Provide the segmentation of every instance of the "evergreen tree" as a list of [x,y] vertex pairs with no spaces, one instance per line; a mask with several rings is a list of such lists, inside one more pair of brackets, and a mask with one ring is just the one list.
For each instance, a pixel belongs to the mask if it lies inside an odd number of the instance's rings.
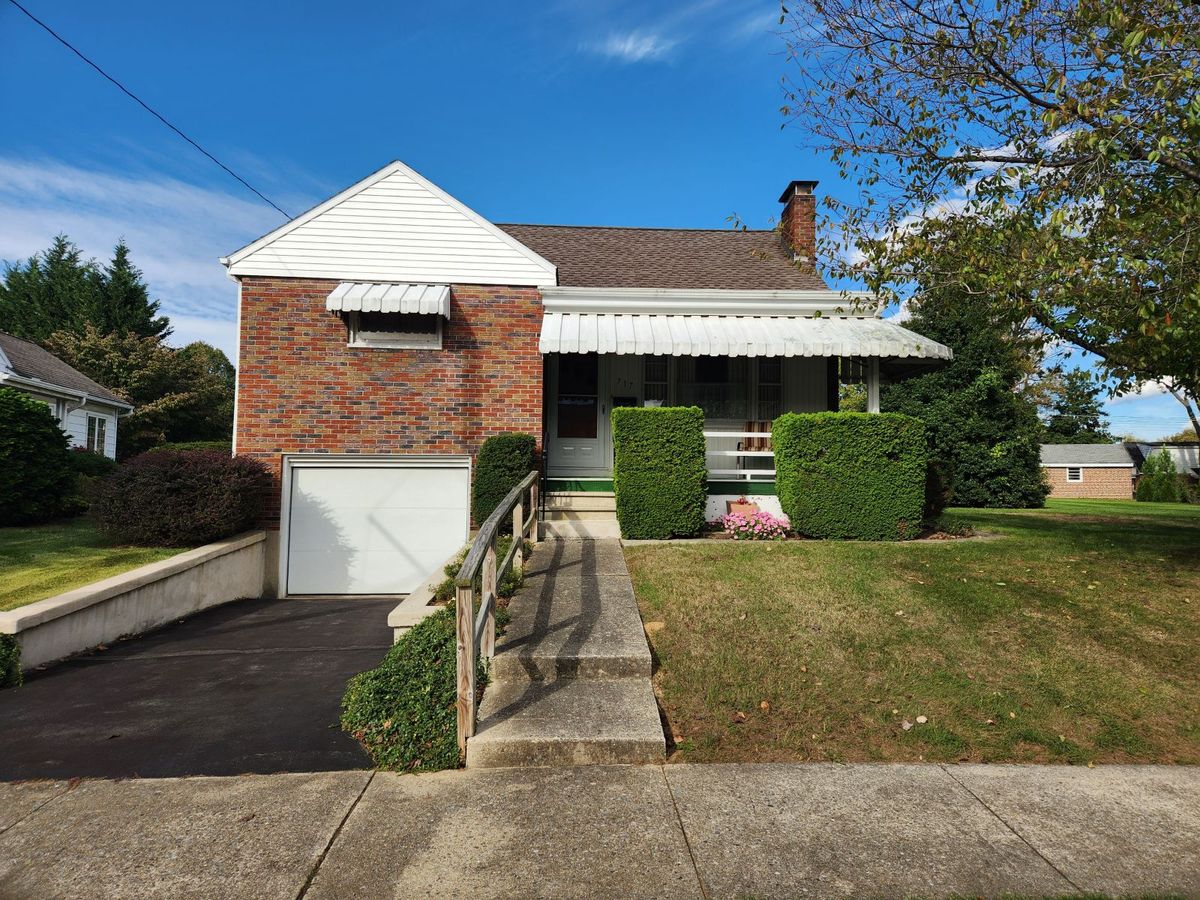
[[995,305],[984,296],[968,293],[929,292],[915,300],[911,328],[954,349],[954,361],[938,370],[884,387],[881,397],[882,409],[922,418],[929,427],[931,450],[952,485],[951,502],[956,505],[978,507],[1041,507],[1048,492],[1040,467],[1039,422],[1034,404],[1015,389],[1028,372],[1037,346],[1018,323],[998,318]]
[[97,289],[94,308],[88,320],[102,333],[133,334],[145,337],[165,338],[172,333],[168,317],[157,315],[161,301],[150,300],[148,288],[143,279],[142,272],[131,261],[128,247],[123,239],[115,247],[112,260],[103,270],[97,273]]
[[93,307],[96,290],[97,274],[94,263],[83,259],[80,250],[63,234],[56,236],[50,249],[29,258],[25,263],[6,267],[0,289],[0,330],[40,343],[60,329],[76,330],[84,326]]
[[1086,371],[1077,369],[1063,373],[1055,373],[1048,378],[1048,413],[1042,438],[1042,443],[1112,443],[1114,439],[1108,430],[1106,414],[1099,399],[1104,390],[1103,384]]

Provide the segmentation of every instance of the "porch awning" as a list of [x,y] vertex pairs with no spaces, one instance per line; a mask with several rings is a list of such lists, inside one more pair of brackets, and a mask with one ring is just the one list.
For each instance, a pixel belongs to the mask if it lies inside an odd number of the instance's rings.
[[328,295],[325,308],[330,311],[344,311],[434,314],[450,319],[450,285],[425,284],[343,282]]
[[892,322],[872,316],[671,315],[665,314],[577,313],[544,313],[539,345],[541,353],[583,353],[694,356],[866,357],[944,360],[952,359],[951,349]]

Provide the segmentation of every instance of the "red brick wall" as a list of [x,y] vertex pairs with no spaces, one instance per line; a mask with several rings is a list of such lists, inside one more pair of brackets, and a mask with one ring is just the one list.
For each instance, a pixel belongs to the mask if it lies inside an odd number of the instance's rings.
[[794,192],[788,199],[781,218],[781,229],[784,242],[796,254],[806,260],[803,268],[808,271],[815,271],[816,263],[816,197],[811,193],[802,193]]
[[1053,467],[1044,468],[1051,488],[1051,497],[1062,498],[1131,499],[1133,495],[1132,468],[1104,467],[1085,467],[1082,472],[1083,482],[1067,482],[1067,468]]
[[[536,287],[452,286],[451,320],[445,325],[443,350],[350,349],[342,317],[324,310],[325,299],[338,283],[324,280],[246,277],[242,278],[239,381],[236,444],[237,453],[261,458],[280,475],[283,453],[469,453],[473,459],[483,438],[500,431],[525,431],[541,438],[542,404],[542,359],[537,349],[543,307]],[[267,524],[277,525],[279,490]]]

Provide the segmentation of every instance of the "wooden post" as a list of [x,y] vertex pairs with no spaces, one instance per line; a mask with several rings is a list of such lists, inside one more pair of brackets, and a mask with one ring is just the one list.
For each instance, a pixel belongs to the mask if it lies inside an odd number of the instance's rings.
[[514,575],[519,575],[523,568],[524,518],[524,505],[520,499],[513,510],[512,522],[513,526],[513,540],[518,546],[513,556],[512,569]]
[[467,741],[475,733],[476,699],[476,655],[474,643],[474,587],[458,587],[456,595],[457,677],[457,732],[460,755],[465,756]]
[[539,508],[539,486],[536,479],[530,486],[530,508],[534,515],[534,520],[530,537],[531,543],[537,544],[540,536],[539,529],[539,525],[537,516]]
[[488,659],[494,657],[495,649],[495,614],[497,594],[497,557],[494,537],[489,546],[483,562],[482,575],[482,602],[486,602],[489,595],[493,598],[486,616],[481,640],[480,655]]

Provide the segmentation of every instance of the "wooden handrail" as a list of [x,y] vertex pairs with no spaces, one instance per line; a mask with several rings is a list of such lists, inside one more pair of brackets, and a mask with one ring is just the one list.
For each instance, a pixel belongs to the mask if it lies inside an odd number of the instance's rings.
[[[491,659],[495,651],[495,613],[499,583],[511,569],[520,570],[523,564],[522,546],[527,539],[537,540],[538,472],[532,471],[506,495],[480,527],[456,576],[457,708],[458,743],[460,754],[465,754],[467,739],[475,734],[477,697],[476,675],[479,657]],[[503,560],[498,562],[496,548],[499,525],[511,515],[513,527],[513,542]],[[478,614],[475,610],[476,577],[480,579],[480,600]],[[524,514],[525,491],[529,492],[529,517]]]

